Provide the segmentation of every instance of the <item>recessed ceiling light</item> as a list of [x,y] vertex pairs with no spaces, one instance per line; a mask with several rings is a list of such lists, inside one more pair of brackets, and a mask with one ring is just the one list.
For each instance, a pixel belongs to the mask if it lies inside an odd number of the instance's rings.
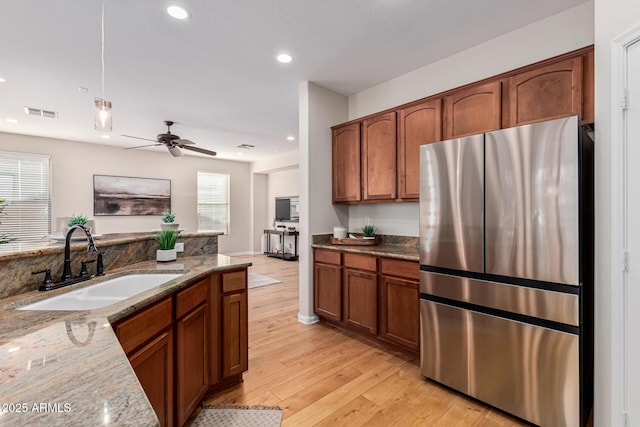
[[78,87],[78,91],[82,93],[86,93],[88,92],[88,88],[84,87]]
[[100,136],[104,139],[109,139],[112,137],[109,135],[105,135],[107,134]]
[[12,118],[8,118],[4,120],[8,123],[12,123],[13,124],[19,123],[18,120]]
[[3,78],[1,77],[0,77],[0,83],[3,83],[7,81]]
[[286,54],[282,53],[284,54],[279,54],[276,59],[280,62],[283,63],[288,63],[292,61],[292,57],[290,55]]
[[286,139],[289,141],[294,141],[295,139],[295,137],[293,136],[288,136]]
[[187,20],[190,16],[189,12],[185,9],[179,6],[172,5],[167,8],[167,13],[172,17],[179,20]]

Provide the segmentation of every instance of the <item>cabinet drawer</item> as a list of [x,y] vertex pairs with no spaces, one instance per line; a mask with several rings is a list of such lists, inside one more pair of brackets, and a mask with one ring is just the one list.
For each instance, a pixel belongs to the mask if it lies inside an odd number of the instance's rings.
[[246,273],[243,269],[242,271],[225,272],[221,274],[222,292],[225,293],[246,290],[247,280]]
[[381,274],[419,280],[420,276],[419,262],[387,258],[380,258],[381,268]]
[[199,305],[207,300],[209,279],[207,278],[177,293],[176,300],[176,318],[180,318]]
[[330,264],[341,265],[341,252],[332,250],[315,249],[314,258],[315,262]]
[[373,256],[349,253],[344,253],[344,266],[362,270],[373,271],[377,271],[377,258]]
[[127,319],[120,323],[116,324],[115,331],[123,349],[128,354],[153,337],[157,335],[163,330],[169,327],[172,322],[172,299],[168,298],[155,304],[151,307]]

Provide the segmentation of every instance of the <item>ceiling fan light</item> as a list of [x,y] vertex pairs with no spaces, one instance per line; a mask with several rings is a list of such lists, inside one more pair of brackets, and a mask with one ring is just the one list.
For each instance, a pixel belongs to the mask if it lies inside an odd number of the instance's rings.
[[101,131],[112,131],[112,102],[97,97],[94,99],[95,105],[95,112],[94,129]]
[[175,157],[179,157],[183,155],[183,154],[179,147],[175,146],[169,146],[168,149],[171,155]]

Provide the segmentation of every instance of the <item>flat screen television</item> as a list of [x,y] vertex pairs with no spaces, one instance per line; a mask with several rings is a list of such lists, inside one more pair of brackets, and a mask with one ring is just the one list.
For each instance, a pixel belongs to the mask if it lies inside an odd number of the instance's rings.
[[299,202],[299,196],[288,196],[286,197],[275,197],[275,217],[276,221],[280,221],[299,222],[299,212],[298,208]]
[[275,200],[275,217],[276,221],[289,221],[290,219],[290,197],[277,197]]

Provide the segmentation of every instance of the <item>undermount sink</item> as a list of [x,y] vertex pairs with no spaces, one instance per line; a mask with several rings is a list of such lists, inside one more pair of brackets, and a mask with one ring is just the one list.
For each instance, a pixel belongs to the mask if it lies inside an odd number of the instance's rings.
[[94,285],[79,289],[18,308],[18,310],[89,310],[104,307],[113,304],[182,276],[182,274],[131,274],[118,277],[101,282]]

